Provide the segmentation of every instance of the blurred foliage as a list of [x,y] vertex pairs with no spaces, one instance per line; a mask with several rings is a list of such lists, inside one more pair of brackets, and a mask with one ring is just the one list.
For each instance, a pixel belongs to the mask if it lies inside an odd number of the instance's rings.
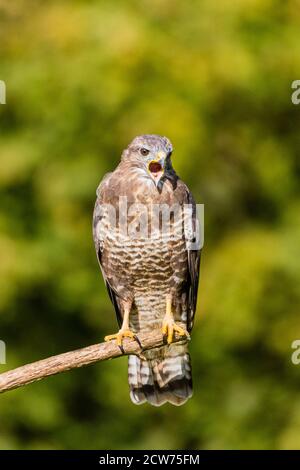
[[0,366],[0,372],[28,362],[95,343],[116,329],[116,321],[98,269],[91,234],[91,218],[97,185],[104,173],[116,167],[122,148],[138,133],[166,134],[174,143],[174,167],[191,188],[198,202],[205,203],[205,240],[198,311],[191,347],[194,375],[194,397],[182,408],[168,406],[158,409],[148,406],[137,407],[130,403],[127,382],[127,361],[122,359],[73,371],[4,395],[0,399],[0,449],[181,448],[300,448],[300,366],[291,365],[291,342],[300,337],[300,275],[299,252],[300,232],[299,155],[300,135],[296,127],[299,122],[299,109],[291,103],[291,82],[300,77],[299,0],[189,0],[66,1],[0,0],[0,78],[7,83],[7,104],[0,107],[0,261],[0,338],[7,343],[7,366]]

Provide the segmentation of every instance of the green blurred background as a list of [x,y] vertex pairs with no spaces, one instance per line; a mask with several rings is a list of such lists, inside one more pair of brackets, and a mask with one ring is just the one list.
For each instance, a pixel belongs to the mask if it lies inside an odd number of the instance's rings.
[[103,174],[115,168],[122,150],[137,133],[157,133],[168,136],[175,146],[173,165],[192,190],[198,203],[205,203],[205,240],[197,317],[191,344],[195,395],[184,407],[136,407],[129,401],[126,358],[76,370],[0,396],[0,449],[185,448],[193,449],[300,448],[300,368],[291,363],[291,342],[300,338],[300,279],[299,108],[291,103],[291,82],[300,78],[300,0],[181,0],[76,1],[0,0],[0,79],[7,83],[7,104],[0,106],[0,338],[7,343],[7,365],[0,365],[0,372],[48,356],[102,341],[104,335],[116,331],[116,320],[98,269],[91,233],[91,221],[96,188]]

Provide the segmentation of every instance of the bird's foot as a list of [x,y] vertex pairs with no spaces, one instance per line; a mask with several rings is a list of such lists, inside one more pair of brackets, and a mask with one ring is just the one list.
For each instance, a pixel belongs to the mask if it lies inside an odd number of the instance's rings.
[[181,336],[189,337],[189,335],[187,331],[183,328],[176,324],[173,318],[172,317],[168,317],[163,320],[162,328],[162,332],[164,336],[167,336],[167,340],[168,344],[172,343],[174,332],[176,332]]
[[107,343],[107,341],[116,340],[118,346],[122,347],[122,342],[125,337],[132,338],[136,339],[136,335],[132,331],[128,329],[123,329],[125,330],[120,329],[118,333],[106,336],[105,337],[104,339]]

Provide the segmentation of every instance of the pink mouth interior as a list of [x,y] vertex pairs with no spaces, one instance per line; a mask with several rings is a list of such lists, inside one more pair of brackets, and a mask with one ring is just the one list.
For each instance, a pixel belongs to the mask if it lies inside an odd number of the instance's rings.
[[161,170],[162,172],[162,167],[160,163],[158,162],[151,162],[149,165],[149,170],[150,172],[155,174],[160,172]]

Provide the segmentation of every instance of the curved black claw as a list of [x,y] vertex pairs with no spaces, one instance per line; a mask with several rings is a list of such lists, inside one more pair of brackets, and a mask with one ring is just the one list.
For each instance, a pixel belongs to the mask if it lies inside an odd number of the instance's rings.
[[137,335],[134,335],[134,338],[140,347],[143,352],[143,347]]

